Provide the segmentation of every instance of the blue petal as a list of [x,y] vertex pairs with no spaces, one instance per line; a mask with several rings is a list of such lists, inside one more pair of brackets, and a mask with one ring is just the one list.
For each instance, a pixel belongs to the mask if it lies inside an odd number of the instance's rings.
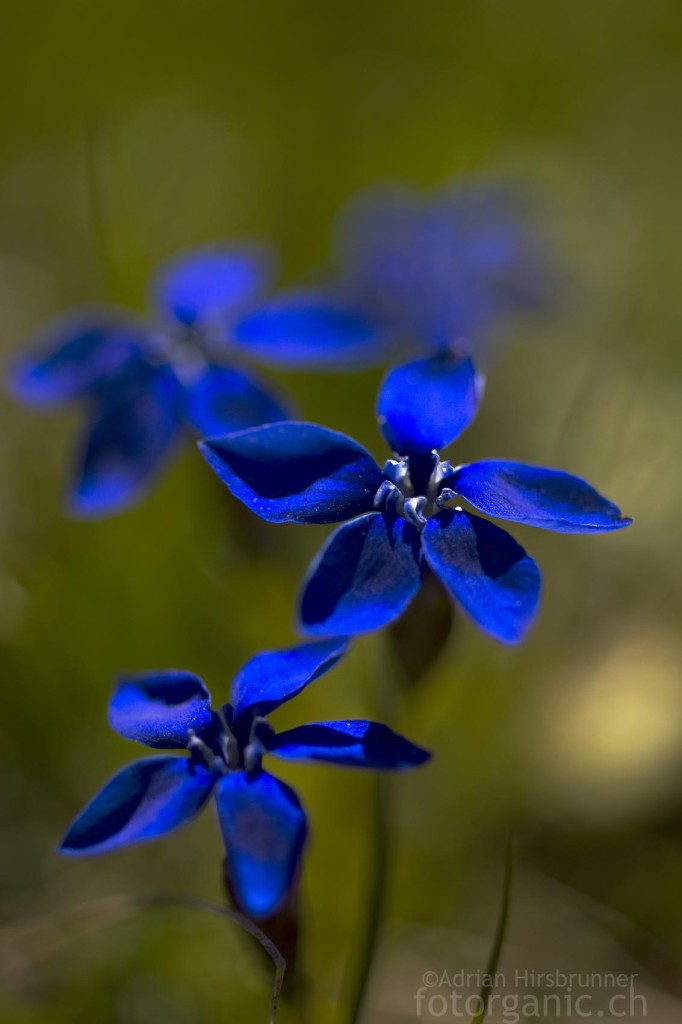
[[232,689],[232,701],[236,716],[256,706],[261,715],[266,715],[294,696],[334,666],[347,650],[347,639],[334,639],[301,644],[289,649],[261,652],[245,664],[236,677]]
[[73,512],[78,516],[91,517],[107,516],[122,510],[139,500],[145,488],[162,468],[180,429],[178,383],[169,370],[149,366],[134,384],[113,389],[97,403],[93,418],[87,429],[87,437],[70,503]]
[[185,758],[161,756],[137,761],[120,771],[87,806],[71,826],[60,848],[60,852],[73,855],[105,852],[134,843],[163,835],[185,824],[199,812],[212,792],[216,776]]
[[490,522],[457,509],[446,509],[430,519],[423,530],[423,546],[429,564],[452,594],[478,625],[499,640],[509,643],[519,642],[534,620],[539,602],[541,578],[536,564],[510,535]]
[[282,403],[253,376],[237,369],[211,364],[199,379],[184,389],[184,410],[186,418],[202,437],[214,437],[289,418],[286,410]]
[[223,326],[264,290],[272,275],[272,257],[266,250],[253,246],[239,249],[216,245],[183,253],[164,264],[151,281],[151,300],[167,315],[187,326]]
[[234,329],[234,342],[254,356],[280,367],[309,367],[315,370],[366,366],[380,362],[387,356],[387,341],[385,335],[360,312],[329,293],[318,291],[295,291],[286,293],[262,305],[239,322]]
[[282,905],[295,878],[307,832],[306,817],[297,796],[292,789],[264,771],[254,775],[243,772],[231,772],[221,777],[216,793],[220,822],[227,853],[227,869],[234,895],[241,909],[252,917],[265,918],[272,916]]
[[421,586],[420,545],[419,533],[414,526],[403,519],[373,513],[359,518],[337,529],[329,539],[310,568],[301,599],[300,621],[305,632],[320,635],[351,635],[380,628],[397,618],[405,609]]
[[562,471],[501,460],[487,460],[468,465],[459,469],[447,484],[476,508],[489,515],[546,529],[567,533],[594,533],[619,529],[629,525],[633,520],[623,517],[618,507],[600,494],[585,481]]
[[294,760],[322,760],[342,765],[384,770],[408,769],[422,764],[430,759],[430,754],[382,724],[363,720],[310,723],[275,735],[268,744],[268,750],[281,757]]
[[112,727],[123,736],[154,748],[186,748],[189,728],[199,733],[208,728],[212,719],[210,694],[200,678],[188,672],[169,670],[121,678],[109,705],[109,720]]
[[262,518],[271,522],[328,523],[342,521],[372,508],[376,492],[383,479],[380,469],[370,454],[360,444],[340,433],[309,423],[288,422],[264,426],[228,436],[213,438],[199,445],[208,463],[235,496]]
[[13,393],[20,400],[39,406],[50,406],[92,393],[125,369],[139,356],[145,338],[142,330],[134,324],[104,313],[64,318],[47,330],[37,344],[37,350],[34,354],[18,357],[10,368],[10,386]]
[[402,455],[423,454],[446,447],[469,425],[476,415],[482,388],[471,359],[445,351],[434,357],[414,361],[391,371],[384,380],[379,394],[377,411],[380,425],[385,438],[394,451]]

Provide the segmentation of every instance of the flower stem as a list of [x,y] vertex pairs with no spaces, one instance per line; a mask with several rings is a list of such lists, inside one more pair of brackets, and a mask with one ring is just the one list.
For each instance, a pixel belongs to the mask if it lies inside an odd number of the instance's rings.
[[506,847],[504,869],[500,907],[493,942],[484,975],[485,981],[481,989],[479,1000],[479,1008],[472,1020],[471,1024],[482,1024],[486,1017],[488,1005],[494,986],[494,981],[503,947],[508,926],[513,872],[514,846],[514,832],[510,831]]
[[[378,771],[371,779],[371,859],[369,892],[366,904],[365,926],[360,945],[358,973],[355,980],[349,1007],[348,1024],[359,1024],[362,1014],[379,942],[379,936],[387,898],[390,867],[390,848],[389,839],[392,789],[390,776]],[[378,665],[371,672],[376,681],[375,707],[377,720],[388,724],[392,717],[400,671],[390,651],[384,648],[379,651]]]
[[274,944],[256,924],[246,916],[231,908],[212,903],[202,899],[186,896],[174,896],[168,897],[159,896],[148,899],[148,906],[181,906],[204,911],[231,921],[250,934],[261,946],[273,963],[274,971],[271,993],[270,1013],[267,1024],[275,1024],[279,1002],[283,984],[286,967],[286,961]]
[[365,930],[360,955],[360,965],[348,1017],[349,1024],[356,1024],[360,1021],[377,948],[380,928],[386,901],[389,864],[389,807],[390,797],[388,777],[380,772],[372,780],[372,852],[373,858],[370,889]]

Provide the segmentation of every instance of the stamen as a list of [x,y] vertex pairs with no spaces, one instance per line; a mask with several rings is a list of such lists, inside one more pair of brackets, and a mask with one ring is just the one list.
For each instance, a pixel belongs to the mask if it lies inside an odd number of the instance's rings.
[[[435,504],[439,509],[446,507],[447,503],[458,498],[458,494],[450,488],[445,487],[440,494],[436,499]],[[456,510],[461,512],[461,508],[457,506]]]
[[376,509],[383,509],[388,502],[389,497],[396,489],[394,484],[387,479],[384,479],[378,489],[375,496],[373,506]]
[[250,731],[249,741],[244,751],[244,764],[246,771],[253,771],[260,770],[263,756],[267,751],[267,747],[264,741],[268,734],[273,734],[273,730],[266,718],[256,714],[252,721]]
[[234,736],[228,736],[224,733],[220,733],[220,745],[223,756],[229,768],[234,769],[238,767],[239,756],[238,743]]
[[244,767],[247,772],[259,771],[262,766],[262,758],[265,751],[260,743],[256,742],[247,745],[244,751]]
[[263,746],[263,741],[269,736],[273,735],[274,731],[270,725],[266,717],[256,714],[253,719],[251,725],[249,739],[249,744],[253,744],[257,743]]
[[383,472],[387,479],[395,485],[404,497],[408,498],[414,496],[414,492],[409,470],[409,458],[403,458],[399,460],[388,459],[384,466]]
[[199,738],[193,729],[189,729],[188,732],[187,748],[190,752],[198,754],[210,770],[218,771],[222,774],[224,771],[224,763],[211,749],[204,741]]
[[239,749],[238,742],[229,725],[222,709],[220,709],[217,714],[221,724],[221,732],[219,741],[224,758],[229,769],[236,769],[239,765]]
[[449,460],[441,461],[437,451],[433,450],[431,454],[434,461],[433,469],[428,484],[427,491],[428,499],[432,503],[437,505],[443,481],[451,477],[455,472]]
[[404,501],[403,508],[403,514],[407,520],[420,529],[426,524],[427,520],[423,514],[423,510],[427,504],[427,498],[423,496],[414,498],[410,498]]
[[402,515],[405,499],[395,484],[385,479],[380,486],[375,496],[374,503],[374,508],[378,510],[390,512],[396,515]]

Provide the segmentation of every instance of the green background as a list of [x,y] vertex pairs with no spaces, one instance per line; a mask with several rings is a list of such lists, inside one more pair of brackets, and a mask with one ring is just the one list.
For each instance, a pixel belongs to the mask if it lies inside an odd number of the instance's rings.
[[[679,197],[682,24],[678,4],[632,0],[317,3],[42,0],[5,10],[0,48],[0,340],[4,357],[18,351],[46,320],[73,306],[111,300],[142,307],[148,269],[175,250],[216,239],[271,238],[282,253],[282,282],[300,280],[326,260],[334,215],[355,190],[389,179],[432,188],[460,175],[512,176],[538,190],[549,234],[566,269],[565,299],[552,319],[515,324],[509,343],[493,363],[481,416],[452,452],[458,462],[495,455],[560,466],[589,478],[637,520],[628,531],[599,538],[514,530],[545,571],[544,605],[537,628],[522,649],[500,648],[462,621],[423,685],[404,699],[393,722],[438,755],[431,767],[395,782],[390,909],[366,1020],[413,1021],[423,973],[481,969],[494,927],[506,833],[517,829],[517,869],[505,969],[635,972],[656,1021],[678,1021],[682,991],[682,887],[680,486],[682,290],[679,281],[682,205]],[[254,525],[215,480],[190,445],[143,506],[112,520],[80,524],[65,517],[61,503],[80,414],[37,417],[3,397],[0,443],[0,665],[2,680],[0,891],[3,1022],[129,1024],[265,1020],[268,974],[255,950],[231,925],[191,912],[148,912],[118,924],[114,905],[91,902],[126,893],[185,893],[220,899],[218,829],[211,812],[179,836],[93,861],[61,861],[53,851],[67,823],[104,780],[138,751],[108,730],[105,707],[115,673],[175,666],[198,672],[222,699],[238,666],[256,650],[293,641],[292,606],[301,574],[326,530]],[[304,880],[304,951],[312,1022],[341,1020],[366,899],[371,780],[330,767],[284,766],[281,775],[297,785],[314,828]],[[307,417],[353,434],[382,454],[371,411],[379,372],[343,376],[279,375]],[[364,638],[344,665],[278,715],[276,725],[371,713],[382,658],[379,638]]]

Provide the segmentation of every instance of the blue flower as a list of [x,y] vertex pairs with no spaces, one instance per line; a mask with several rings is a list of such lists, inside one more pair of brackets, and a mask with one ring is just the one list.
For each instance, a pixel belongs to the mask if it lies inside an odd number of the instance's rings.
[[450,185],[431,196],[405,188],[375,189],[351,201],[341,218],[336,240],[333,280],[327,288],[285,292],[247,314],[235,327],[236,340],[244,349],[271,360],[331,367],[380,363],[408,350],[423,354],[449,348],[456,339],[466,338],[477,347],[488,341],[506,316],[547,308],[553,300],[556,273],[549,268],[548,248],[534,223],[524,197],[507,185],[469,182]]
[[437,454],[463,431],[476,414],[482,386],[470,358],[443,353],[433,357],[417,360],[391,371],[385,379],[378,398],[379,427],[396,455],[381,468],[365,448],[343,434],[315,425],[295,422],[269,425],[202,442],[200,446],[209,464],[237,498],[264,519],[272,522],[333,523],[348,521],[334,532],[311,565],[301,599],[300,616],[303,629],[313,635],[351,635],[383,627],[400,616],[419,590],[426,565],[439,577],[455,600],[477,624],[501,642],[519,642],[533,621],[540,601],[541,578],[536,564],[507,532],[461,507],[461,499],[485,515],[565,533],[598,533],[628,526],[617,507],[580,478],[555,470],[502,460],[489,460],[454,467]]
[[214,795],[226,850],[226,867],[231,890],[241,910],[256,918],[268,918],[281,907],[298,872],[307,831],[306,815],[294,790],[264,770],[261,762],[265,754],[293,760],[322,761],[377,770],[407,769],[424,763],[431,755],[382,725],[367,721],[337,721],[310,723],[277,734],[265,717],[328,671],[344,655],[348,641],[336,638],[258,654],[242,668],[233,684],[231,703],[213,711],[209,692],[200,678],[184,671],[164,671],[121,679],[108,709],[112,727],[125,737],[160,750],[187,748],[189,757],[159,755],[134,762],[112,778],[72,824],[59,850],[68,855],[86,855],[109,851],[168,833],[190,821]]
[[169,262],[153,278],[150,291],[154,316],[151,323],[117,310],[86,312],[61,320],[46,331],[34,354],[17,359],[11,374],[12,391],[20,400],[45,409],[80,398],[87,403],[86,425],[69,502],[71,510],[79,516],[96,517],[112,514],[134,504],[164,465],[187,427],[203,436],[240,429],[286,418],[287,414],[279,399],[249,372],[222,363],[235,319],[263,290],[270,276],[270,259],[260,249],[232,249],[216,247],[192,251]]

